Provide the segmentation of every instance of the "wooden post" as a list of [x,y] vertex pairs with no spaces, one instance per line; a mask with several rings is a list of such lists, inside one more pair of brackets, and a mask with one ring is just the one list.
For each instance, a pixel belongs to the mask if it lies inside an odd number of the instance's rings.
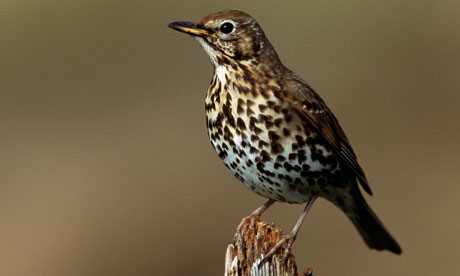
[[[257,222],[254,228],[249,221],[243,226],[242,235],[232,243],[228,245],[225,258],[225,276],[298,276],[294,255],[290,255],[284,263],[283,261],[283,250],[273,256],[268,260],[259,268],[259,265],[265,254],[282,238],[283,232],[271,224],[264,222]],[[312,269],[307,269],[301,274],[305,276],[312,276]]]

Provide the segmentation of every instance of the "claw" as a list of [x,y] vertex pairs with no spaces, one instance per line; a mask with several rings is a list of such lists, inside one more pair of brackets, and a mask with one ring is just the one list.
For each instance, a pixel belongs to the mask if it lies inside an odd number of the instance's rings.
[[244,225],[250,222],[252,228],[255,232],[256,228],[257,222],[259,222],[260,215],[274,203],[274,200],[269,199],[266,203],[265,203],[248,216],[242,219],[236,230],[236,232],[234,236],[233,242],[235,242],[239,240],[241,241],[243,236],[243,233]]
[[252,229],[254,231],[256,231],[257,224],[260,220],[260,216],[256,215],[252,215],[254,216],[250,216],[250,220]]
[[259,217],[260,216],[251,214],[251,215],[242,219],[236,230],[236,232],[233,239],[233,242],[240,241],[242,240],[244,228],[246,224],[250,223],[251,226],[254,231],[255,231],[257,222],[259,221]]
[[287,240],[287,242],[285,250],[284,249],[283,263],[285,263],[289,256],[292,255],[291,250],[292,245],[296,238],[297,237],[291,234]]
[[286,235],[280,240],[279,240],[277,244],[271,248],[271,250],[267,253],[259,264],[258,266],[259,270],[263,265],[266,262],[282,248],[285,247],[283,257],[283,263],[285,263],[290,255],[292,254],[291,252],[291,248],[294,241],[295,241],[296,237],[294,234],[290,233],[291,234]]

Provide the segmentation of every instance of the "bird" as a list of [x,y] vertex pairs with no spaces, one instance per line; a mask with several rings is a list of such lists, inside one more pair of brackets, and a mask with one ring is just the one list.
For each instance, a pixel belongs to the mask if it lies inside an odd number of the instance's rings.
[[291,253],[291,248],[301,226],[315,199],[321,197],[331,202],[344,212],[354,225],[370,249],[385,250],[401,255],[401,247],[386,229],[366,202],[359,186],[368,194],[372,195],[368,181],[346,136],[337,119],[321,97],[298,75],[283,65],[276,51],[255,19],[245,12],[234,10],[224,10],[204,17],[196,22],[178,21],[170,23],[168,27],[194,37],[207,53],[214,68],[214,73],[205,97],[206,128],[212,145],[225,165],[245,187],[268,200],[242,221],[236,230],[239,234],[245,221],[256,221],[275,201],[298,204],[306,203],[305,207],[291,232],[284,236],[265,256],[265,260],[284,248],[284,259]]

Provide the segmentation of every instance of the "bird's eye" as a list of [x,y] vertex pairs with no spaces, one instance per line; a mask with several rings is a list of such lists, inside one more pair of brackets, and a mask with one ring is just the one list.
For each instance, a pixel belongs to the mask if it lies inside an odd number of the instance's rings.
[[232,32],[234,28],[233,24],[229,22],[228,22],[221,24],[220,31],[223,33],[228,34]]

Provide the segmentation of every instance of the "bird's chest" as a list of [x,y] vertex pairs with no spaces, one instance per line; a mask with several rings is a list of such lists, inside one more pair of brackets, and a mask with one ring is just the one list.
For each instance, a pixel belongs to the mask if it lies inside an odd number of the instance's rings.
[[326,149],[320,144],[306,143],[314,141],[314,133],[307,134],[308,130],[282,101],[276,97],[274,91],[267,90],[266,93],[258,93],[237,89],[239,85],[225,85],[217,81],[211,85],[206,98],[206,118],[208,134],[212,144],[217,153],[231,172],[249,189],[265,197],[286,202],[298,203],[307,201],[316,190],[320,189],[321,183],[325,183],[327,177],[319,173],[324,169],[325,165],[315,160],[315,152],[328,154]]

